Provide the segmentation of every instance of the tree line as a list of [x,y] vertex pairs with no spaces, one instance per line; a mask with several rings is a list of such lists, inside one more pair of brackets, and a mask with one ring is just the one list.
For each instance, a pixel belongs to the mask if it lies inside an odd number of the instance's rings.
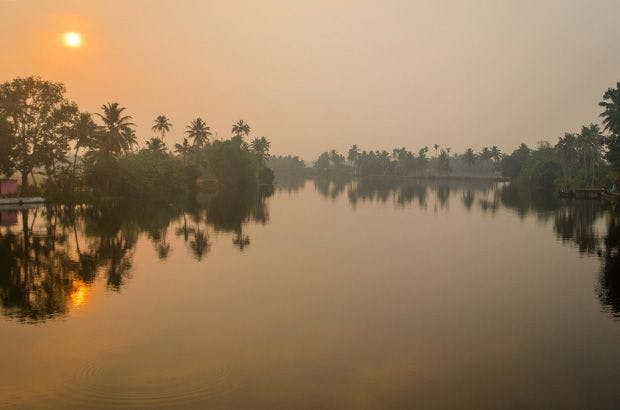
[[[174,126],[166,115],[157,115],[151,129],[156,135],[149,139],[143,148],[138,147],[135,125],[125,107],[115,102],[104,104],[99,113],[82,112],[76,103],[67,99],[65,85],[29,76],[0,84],[0,173],[10,176],[16,173],[21,176],[21,195],[42,193],[51,199],[81,198],[99,196],[127,196],[145,198],[175,196],[190,192],[195,188],[197,180],[207,181],[216,188],[231,189],[245,189],[272,184],[273,172],[265,166],[269,156],[270,142],[263,136],[246,141],[251,135],[251,127],[242,119],[232,125],[230,139],[213,140],[210,126],[200,117],[193,120],[185,127],[183,141],[168,149],[166,138]],[[41,187],[38,183],[36,175],[43,175]]]
[[522,144],[510,153],[504,153],[496,146],[484,147],[477,152],[470,147],[460,154],[454,153],[450,147],[440,147],[437,143],[432,146],[432,152],[427,145],[416,152],[404,148],[395,148],[390,152],[383,150],[362,150],[356,145],[350,146],[346,156],[334,150],[322,152],[314,162],[313,170],[320,175],[393,176],[449,176],[496,177],[503,176],[515,181],[541,188],[568,187],[598,187],[612,185],[620,176],[620,82],[616,87],[608,89],[603,95],[603,100],[598,104],[604,109],[601,113],[603,128],[595,123],[583,126],[579,132],[567,133],[553,145],[549,142],[543,141],[533,148]]

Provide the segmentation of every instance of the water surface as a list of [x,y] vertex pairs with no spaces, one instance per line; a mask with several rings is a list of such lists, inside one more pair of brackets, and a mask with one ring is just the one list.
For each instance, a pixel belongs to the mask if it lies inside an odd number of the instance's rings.
[[614,205],[597,202],[566,202],[534,196],[506,185],[479,182],[407,182],[318,180],[286,184],[272,194],[202,195],[195,203],[159,205],[125,204],[38,209],[20,212],[0,212],[0,299],[3,317],[0,321],[0,407],[179,408],[476,408],[616,408],[620,402],[620,338],[619,218]]

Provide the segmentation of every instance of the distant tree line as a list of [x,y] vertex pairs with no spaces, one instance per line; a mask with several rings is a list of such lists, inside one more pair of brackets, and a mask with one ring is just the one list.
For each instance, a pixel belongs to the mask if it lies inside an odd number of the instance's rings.
[[350,146],[346,157],[334,150],[320,154],[314,164],[314,170],[319,174],[348,174],[360,176],[430,176],[449,175],[472,176],[493,176],[498,175],[500,161],[502,157],[500,150],[496,147],[489,148],[485,147],[477,154],[470,147],[462,154],[453,153],[450,147],[442,148],[434,144],[435,156],[429,156],[429,147],[423,147],[416,152],[409,151],[406,147],[392,149],[392,152],[375,150],[368,151],[362,150],[356,145]]
[[[21,195],[41,193],[52,199],[60,200],[100,196],[116,196],[146,198],[173,198],[193,191],[197,181],[202,181],[215,188],[243,190],[273,183],[273,173],[266,165],[269,155],[270,142],[264,137],[254,138],[247,142],[251,132],[250,126],[241,119],[231,127],[232,136],[225,140],[212,140],[210,128],[202,118],[196,118],[186,125],[183,142],[169,149],[165,141],[173,126],[167,116],[159,115],[154,120],[152,130],[156,135],[149,139],[144,147],[138,148],[134,123],[124,107],[116,103],[104,104],[99,113],[81,112],[76,104],[65,97],[66,90],[63,84],[46,81],[36,77],[16,79],[0,84],[0,173],[10,176],[16,172],[21,176]],[[36,175],[42,175],[43,183],[39,186]]]
[[305,176],[307,174],[306,169],[306,163],[297,156],[285,155],[287,156],[271,156],[267,162],[267,166],[272,169],[275,175]]
[[450,147],[440,147],[437,143],[432,146],[434,155],[429,156],[429,147],[425,146],[416,152],[410,151],[403,147],[387,151],[361,151],[357,145],[352,145],[349,149],[346,157],[335,150],[324,152],[314,161],[313,169],[317,174],[333,176],[346,174],[364,177],[371,176],[451,176],[492,177],[503,176],[518,182],[541,188],[570,187],[598,187],[610,185],[620,178],[620,82],[616,87],[608,89],[603,96],[603,100],[599,105],[605,110],[601,113],[603,128],[596,124],[585,125],[578,133],[567,133],[554,145],[546,141],[540,142],[536,148],[530,148],[526,144],[522,144],[510,154],[505,154],[496,146],[484,147],[476,153],[473,148],[468,148],[461,154],[453,153]]

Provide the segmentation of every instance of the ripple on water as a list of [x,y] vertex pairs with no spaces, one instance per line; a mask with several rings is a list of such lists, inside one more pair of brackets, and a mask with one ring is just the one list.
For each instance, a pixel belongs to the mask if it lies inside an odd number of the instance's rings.
[[227,367],[215,372],[197,372],[189,373],[180,369],[165,369],[147,368],[146,372],[126,364],[122,367],[131,373],[137,370],[143,375],[126,378],[123,373],[118,373],[118,369],[101,368],[96,362],[88,362],[77,371],[59,395],[60,406],[71,408],[85,407],[92,408],[150,408],[173,407],[189,407],[198,405],[228,394],[236,390],[238,386],[230,381],[231,368]]

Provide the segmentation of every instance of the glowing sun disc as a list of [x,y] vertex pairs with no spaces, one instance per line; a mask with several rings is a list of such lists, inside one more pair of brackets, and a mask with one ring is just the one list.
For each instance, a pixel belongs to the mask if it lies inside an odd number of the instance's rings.
[[82,42],[82,39],[80,34],[75,32],[68,32],[64,34],[64,42],[66,46],[75,48],[80,46]]

